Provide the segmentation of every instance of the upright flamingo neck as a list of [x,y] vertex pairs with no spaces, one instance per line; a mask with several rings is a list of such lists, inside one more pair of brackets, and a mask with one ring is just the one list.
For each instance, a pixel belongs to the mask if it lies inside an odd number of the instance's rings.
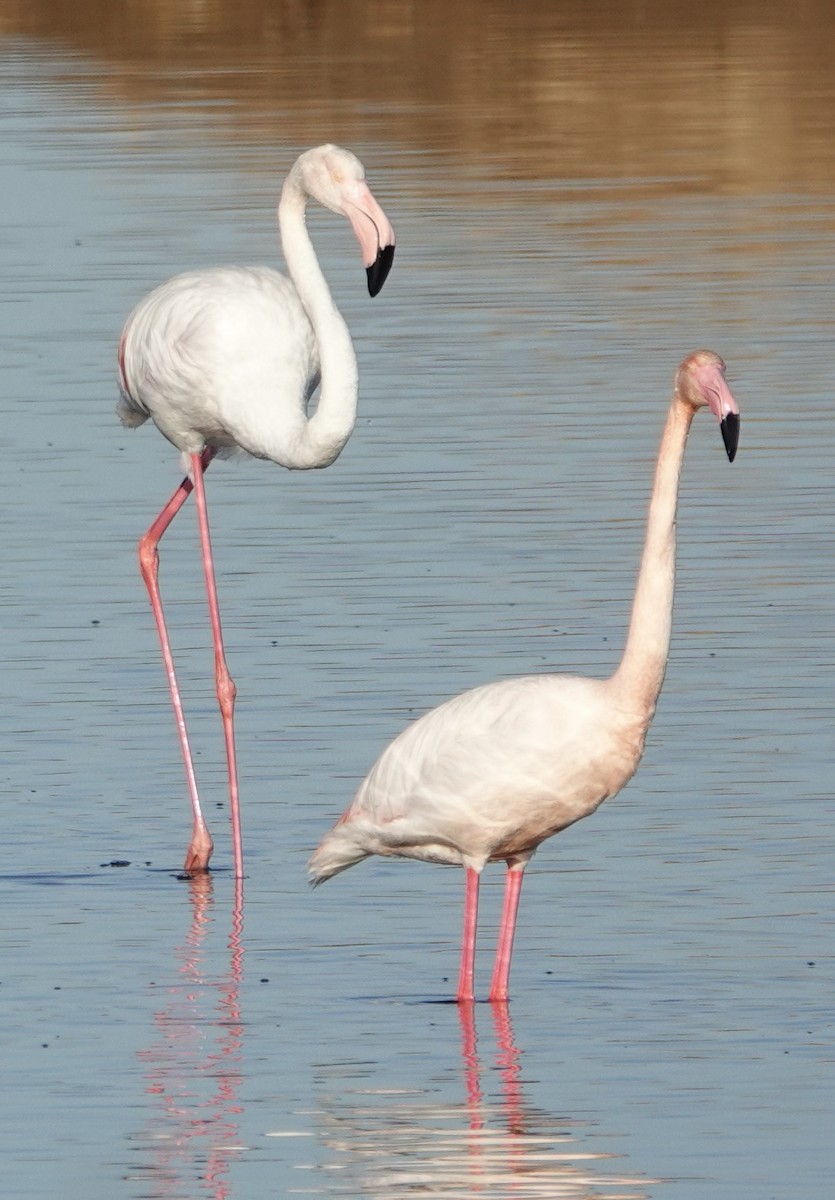
[[313,328],[319,354],[321,371],[321,391],[316,413],[306,423],[295,455],[298,467],[324,467],[334,461],[346,443],[354,427],[357,412],[358,378],[356,358],[347,325],[336,307],[321,269],[306,226],[305,210],[308,197],[294,170],[285,182],[278,208],[278,218],[282,247],[289,274]]
[[645,712],[648,719],[652,716],[664,680],[670,645],[675,578],[676,514],[680,476],[688,434],[695,410],[675,393],[662,437],[649,509],[645,541],[624,654],[620,665],[611,680],[624,705],[632,709]]

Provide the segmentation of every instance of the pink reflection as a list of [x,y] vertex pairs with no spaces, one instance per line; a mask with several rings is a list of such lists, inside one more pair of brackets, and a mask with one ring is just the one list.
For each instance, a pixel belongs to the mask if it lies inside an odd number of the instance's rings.
[[155,1111],[142,1138],[143,1157],[148,1156],[142,1172],[153,1198],[181,1196],[185,1187],[190,1195],[205,1195],[215,1200],[226,1200],[230,1195],[229,1168],[244,1148],[239,1143],[238,1126],[243,1030],[240,1001],[243,965],[243,880],[236,879],[231,931],[228,941],[228,966],[218,979],[206,968],[209,947],[204,944],[214,921],[212,875],[202,872],[188,882],[193,917],[184,943],[176,949],[177,976],[165,989],[165,1003],[154,1016],[156,1039],[137,1055],[145,1067],[146,1093],[153,1098]]
[[[507,1003],[491,1003],[493,1046],[482,1066],[475,1015],[485,1007],[471,1003],[458,1005],[468,1126],[463,1144],[467,1152],[457,1160],[447,1149],[436,1157],[446,1179],[454,1178],[461,1188],[466,1184],[470,1194],[488,1199],[516,1195],[530,1197],[563,1197],[567,1200],[588,1200],[606,1195],[607,1200],[647,1200],[646,1183],[655,1182],[607,1172],[600,1164],[612,1155],[583,1149],[577,1143],[573,1131],[575,1123],[568,1119],[559,1121],[531,1105],[525,1098],[521,1071],[522,1055],[516,1044]],[[492,1099],[482,1080],[494,1070],[501,1082],[501,1100]]]
[[[523,1054],[516,1046],[507,1003],[491,1004],[491,1023],[485,1005],[470,1003],[456,1006],[461,1033],[460,1077],[463,1083],[463,1102],[438,1099],[436,1083],[419,1086],[407,1064],[418,1061],[414,1056],[404,1059],[403,1074],[379,1087],[368,1085],[328,1097],[318,1115],[323,1124],[322,1142],[335,1158],[317,1178],[316,1197],[356,1196],[368,1200],[410,1196],[463,1197],[476,1200],[616,1200],[648,1200],[647,1187],[651,1181],[611,1170],[613,1152],[594,1148],[588,1127],[566,1117],[558,1117],[534,1105],[526,1096],[522,1070]],[[359,1064],[365,1076],[370,1064]]]
[[[525,1143],[514,1140],[517,1135],[521,1139],[529,1132],[520,1077],[521,1055],[515,1043],[508,1005],[502,1002],[490,1003],[493,1021],[495,1042],[495,1061],[502,1084],[503,1102],[499,1107],[492,1103],[487,1106],[491,1114],[500,1113],[505,1132],[505,1169],[511,1177],[524,1168]],[[481,1067],[477,1050],[478,1041],[475,1022],[475,1003],[466,1003],[458,1005],[462,1034],[462,1055],[471,1133],[479,1133],[487,1127],[484,1096],[481,1085]],[[479,1161],[485,1151],[485,1142],[480,1138],[474,1138],[470,1146],[471,1161],[470,1168],[475,1174],[481,1169]]]

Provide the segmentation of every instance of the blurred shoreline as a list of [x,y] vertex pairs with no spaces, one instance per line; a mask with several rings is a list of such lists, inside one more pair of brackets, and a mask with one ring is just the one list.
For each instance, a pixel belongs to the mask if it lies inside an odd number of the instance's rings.
[[123,106],[221,106],[218,135],[284,147],[289,127],[303,145],[329,138],[353,144],[389,142],[413,151],[445,151],[477,172],[486,160],[495,178],[529,180],[684,180],[699,190],[727,194],[827,193],[835,181],[835,81],[829,48],[835,41],[835,9],[818,0],[793,11],[787,4],[711,0],[697,7],[682,3],[518,3],[507,0],[460,0],[451,19],[449,6],[432,0],[325,0],[278,4],[265,0],[199,0],[175,6],[162,0],[82,0],[70,6],[57,0],[0,0],[0,59],[35,44],[84,59],[100,93]]

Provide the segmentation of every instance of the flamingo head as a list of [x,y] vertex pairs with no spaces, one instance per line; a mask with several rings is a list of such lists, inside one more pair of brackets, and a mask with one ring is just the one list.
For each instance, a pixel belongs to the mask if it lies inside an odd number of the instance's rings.
[[367,185],[363,166],[353,153],[331,143],[302,153],[292,173],[298,174],[302,189],[325,207],[346,217],[349,221],[359,242],[367,275],[369,293],[373,298],[381,290],[392,266],[395,248],[395,231]]
[[680,365],[676,375],[676,393],[695,408],[708,407],[719,422],[722,436],[729,461],[734,461],[738,445],[740,418],[739,409],[725,378],[725,364],[720,356],[709,350],[700,350],[689,355]]

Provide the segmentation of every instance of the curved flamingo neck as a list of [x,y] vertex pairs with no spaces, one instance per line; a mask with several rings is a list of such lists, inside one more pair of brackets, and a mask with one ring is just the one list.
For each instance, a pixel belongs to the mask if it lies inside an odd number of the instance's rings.
[[286,179],[278,207],[278,220],[282,247],[289,275],[313,328],[320,360],[321,378],[320,397],[316,412],[304,425],[290,465],[301,467],[324,467],[334,461],[346,443],[354,427],[357,412],[358,378],[356,358],[347,325],[336,307],[319,263],[306,226],[305,211],[308,196],[294,167]]
[[675,580],[676,514],[680,477],[688,433],[696,410],[676,393],[673,398],[662,437],[650,502],[645,541],[623,659],[610,682],[621,693],[623,704],[652,716],[663,683],[670,647]]

